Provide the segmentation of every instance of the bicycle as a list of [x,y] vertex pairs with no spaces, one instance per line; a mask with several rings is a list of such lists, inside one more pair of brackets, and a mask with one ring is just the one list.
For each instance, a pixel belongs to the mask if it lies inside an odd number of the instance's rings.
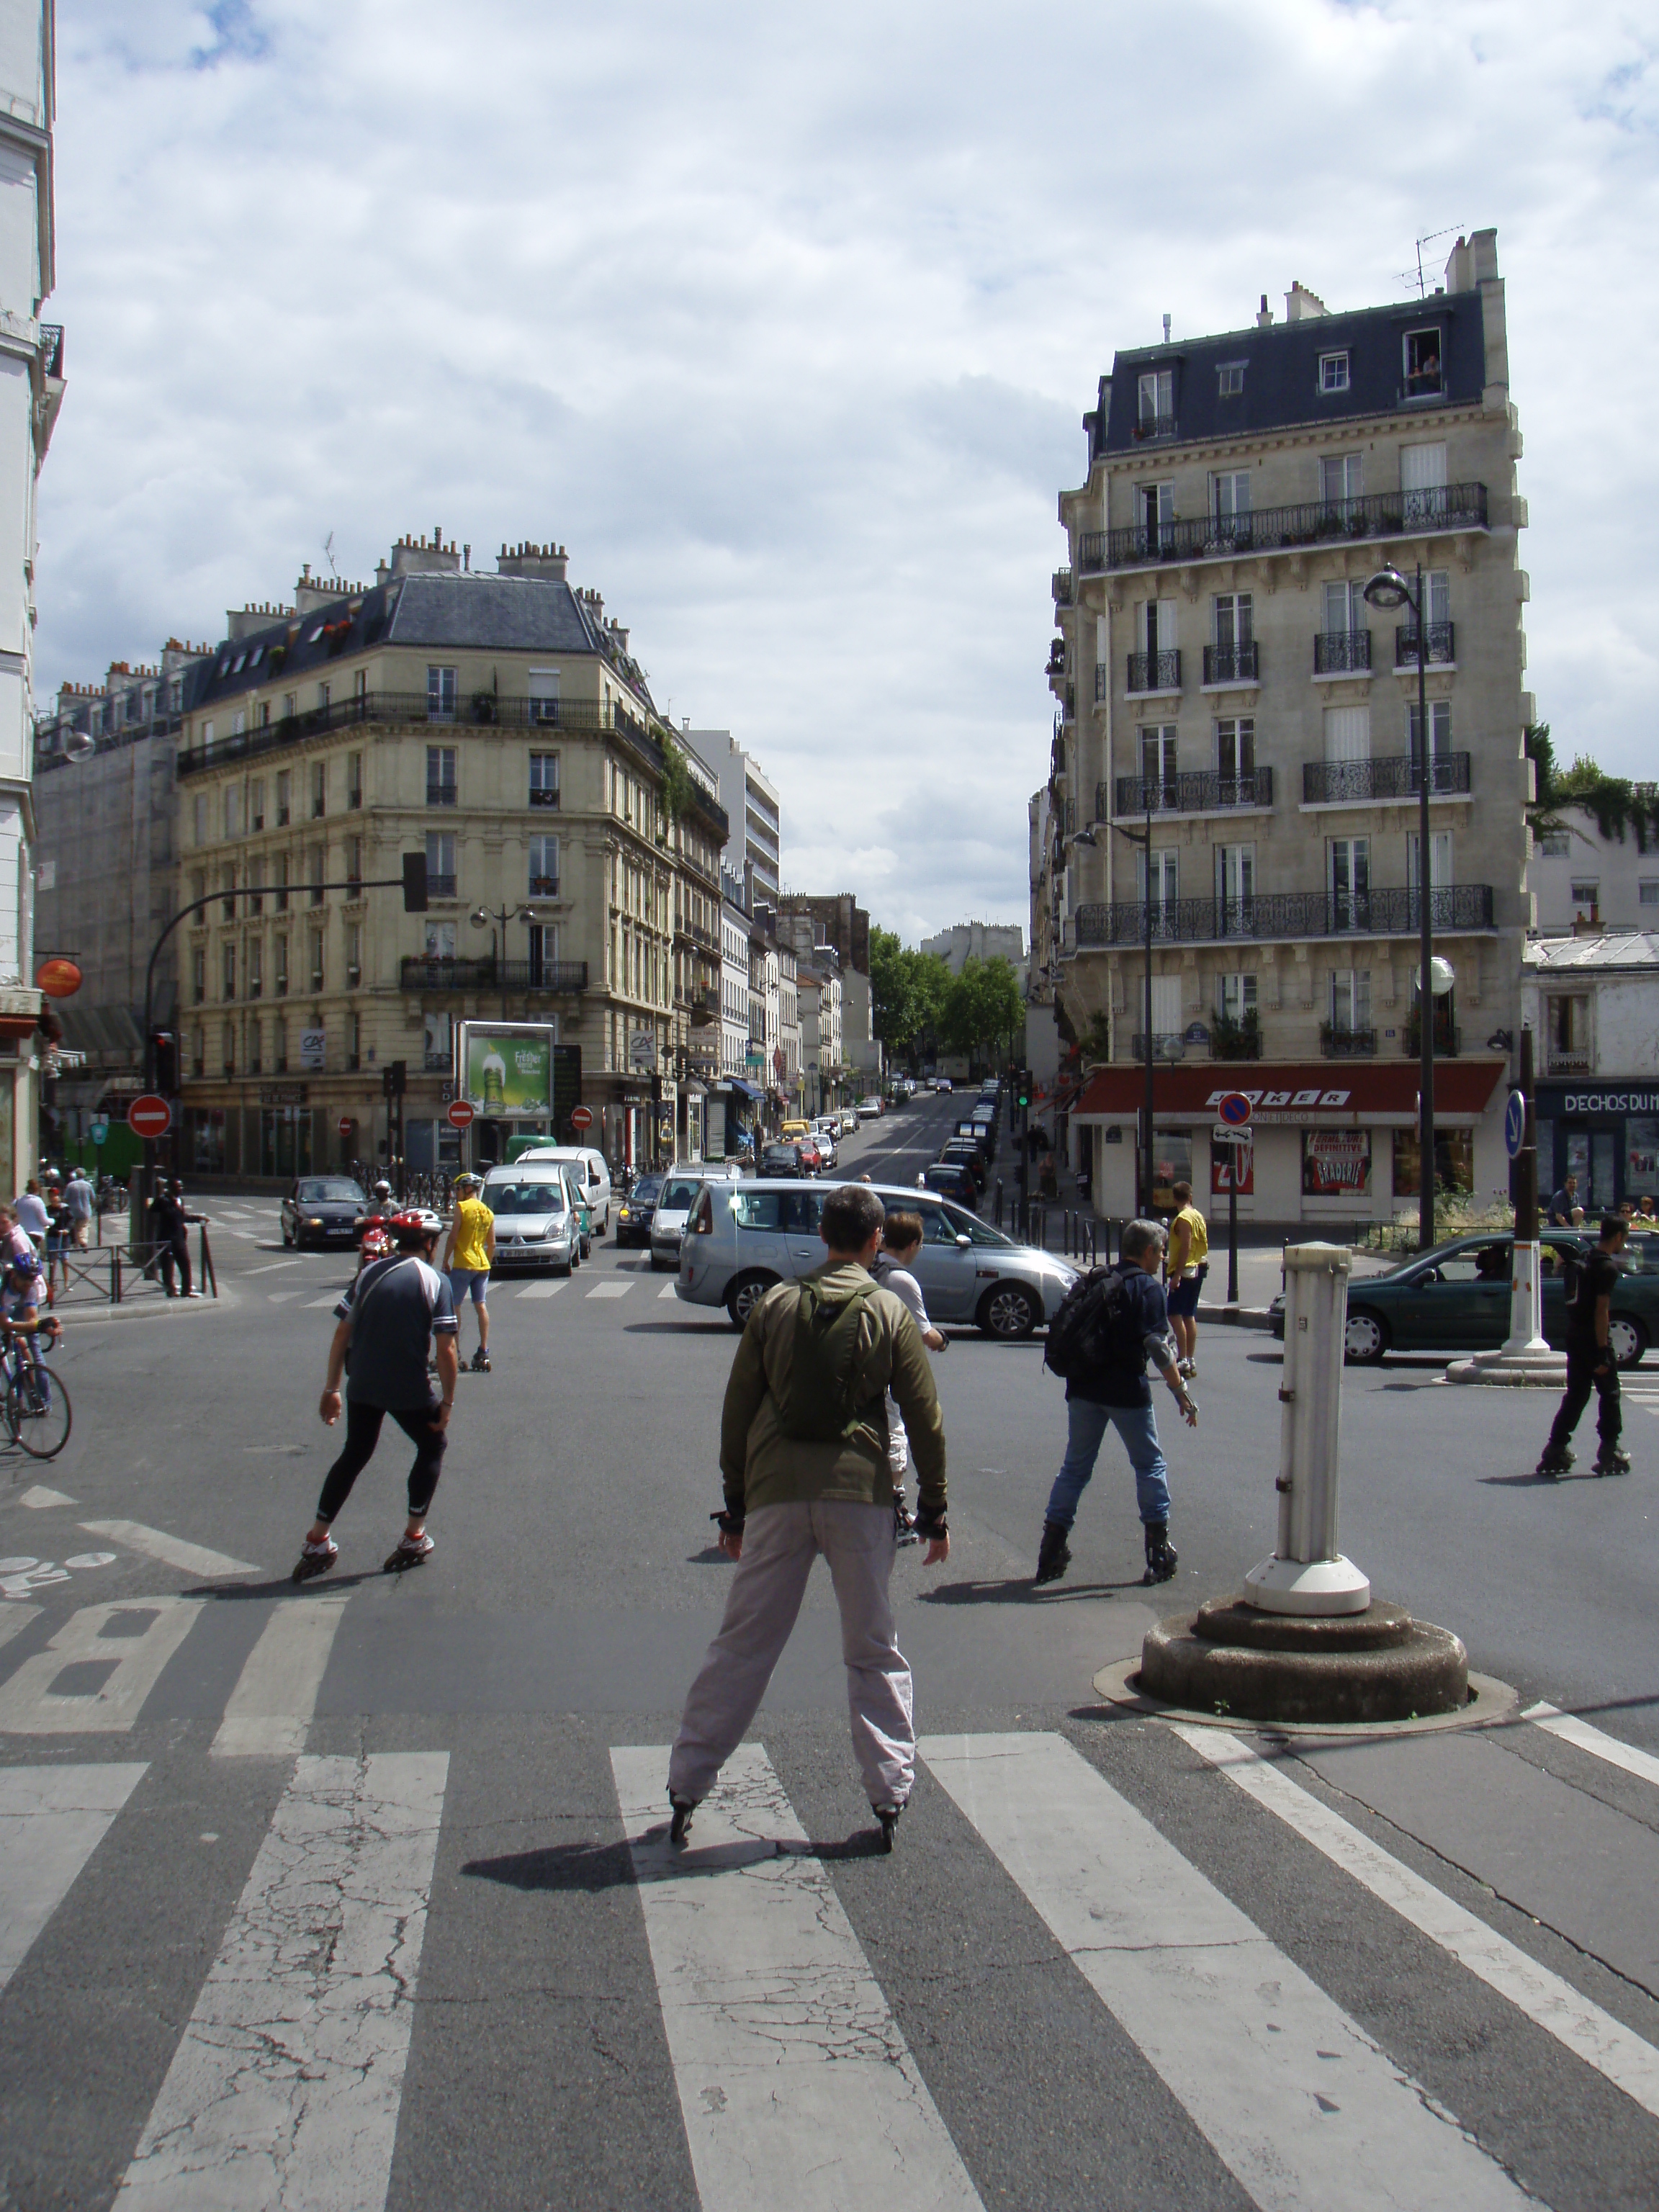
[[73,1420],[69,1393],[61,1378],[41,1361],[31,1358],[14,1334],[0,1358],[0,1371],[4,1376],[4,1394],[0,1407],[9,1437],[32,1457],[46,1461],[58,1455],[68,1441]]

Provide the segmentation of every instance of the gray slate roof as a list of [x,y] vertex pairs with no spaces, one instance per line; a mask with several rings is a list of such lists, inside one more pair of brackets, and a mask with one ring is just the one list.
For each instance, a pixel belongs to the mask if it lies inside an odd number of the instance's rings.
[[1604,933],[1592,937],[1565,937],[1533,940],[1525,948],[1524,963],[1542,974],[1589,970],[1659,968],[1659,933],[1633,931]]
[[404,577],[388,632],[388,642],[402,646],[435,647],[484,651],[598,652],[601,649],[578,599],[568,584],[550,580],[503,576],[416,573]]

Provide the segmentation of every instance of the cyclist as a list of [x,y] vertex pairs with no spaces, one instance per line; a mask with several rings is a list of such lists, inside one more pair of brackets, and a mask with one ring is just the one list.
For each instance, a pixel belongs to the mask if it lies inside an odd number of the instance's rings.
[[33,1364],[39,1364],[37,1339],[43,1336],[52,1345],[61,1336],[61,1324],[54,1314],[40,1315],[43,1279],[40,1263],[32,1251],[26,1256],[13,1249],[6,1255],[3,1274],[0,1276],[0,1334],[9,1351],[15,1338],[21,1342],[24,1357]]
[[475,1309],[479,1329],[479,1346],[471,1363],[473,1372],[490,1372],[487,1291],[495,1248],[494,1215],[477,1194],[483,1187],[480,1176],[465,1170],[454,1179],[455,1206],[442,1264],[450,1277],[458,1325],[460,1310],[470,1294]]

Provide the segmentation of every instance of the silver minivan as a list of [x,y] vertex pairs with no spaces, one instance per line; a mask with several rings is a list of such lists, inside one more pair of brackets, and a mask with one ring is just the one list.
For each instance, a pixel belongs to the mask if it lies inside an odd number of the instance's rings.
[[[872,1185],[889,1212],[915,1212],[923,1221],[923,1242],[913,1267],[936,1324],[973,1325],[993,1337],[1018,1340],[1052,1318],[1078,1274],[1069,1264],[1053,1255],[1018,1243],[958,1206],[914,1188]],[[677,1295],[689,1303],[725,1307],[734,1326],[743,1328],[756,1301],[777,1281],[805,1274],[823,1263],[826,1252],[818,1230],[824,1197],[835,1183],[778,1179],[708,1185],[694,1207],[681,1242]]]
[[603,1153],[592,1146],[535,1146],[520,1153],[519,1162],[560,1162],[572,1168],[590,1211],[593,1236],[603,1237],[609,1231],[612,1194],[609,1167]]
[[705,1182],[734,1179],[738,1172],[736,1163],[714,1162],[676,1165],[666,1173],[653,1208],[650,1234],[651,1264],[653,1270],[670,1270],[678,1266],[683,1235],[688,1218]]
[[575,1170],[566,1164],[522,1159],[512,1165],[490,1167],[484,1178],[482,1199],[495,1216],[495,1272],[503,1272],[516,1266],[546,1267],[567,1277],[581,1261],[580,1220],[572,1198]]

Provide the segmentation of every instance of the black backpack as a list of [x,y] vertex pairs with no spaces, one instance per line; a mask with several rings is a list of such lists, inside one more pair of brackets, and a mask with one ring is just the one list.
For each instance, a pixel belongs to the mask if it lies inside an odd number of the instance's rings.
[[1044,1364],[1062,1379],[1073,1380],[1115,1363],[1121,1346],[1126,1301],[1124,1278],[1118,1267],[1095,1267],[1072,1286],[1048,1328]]

